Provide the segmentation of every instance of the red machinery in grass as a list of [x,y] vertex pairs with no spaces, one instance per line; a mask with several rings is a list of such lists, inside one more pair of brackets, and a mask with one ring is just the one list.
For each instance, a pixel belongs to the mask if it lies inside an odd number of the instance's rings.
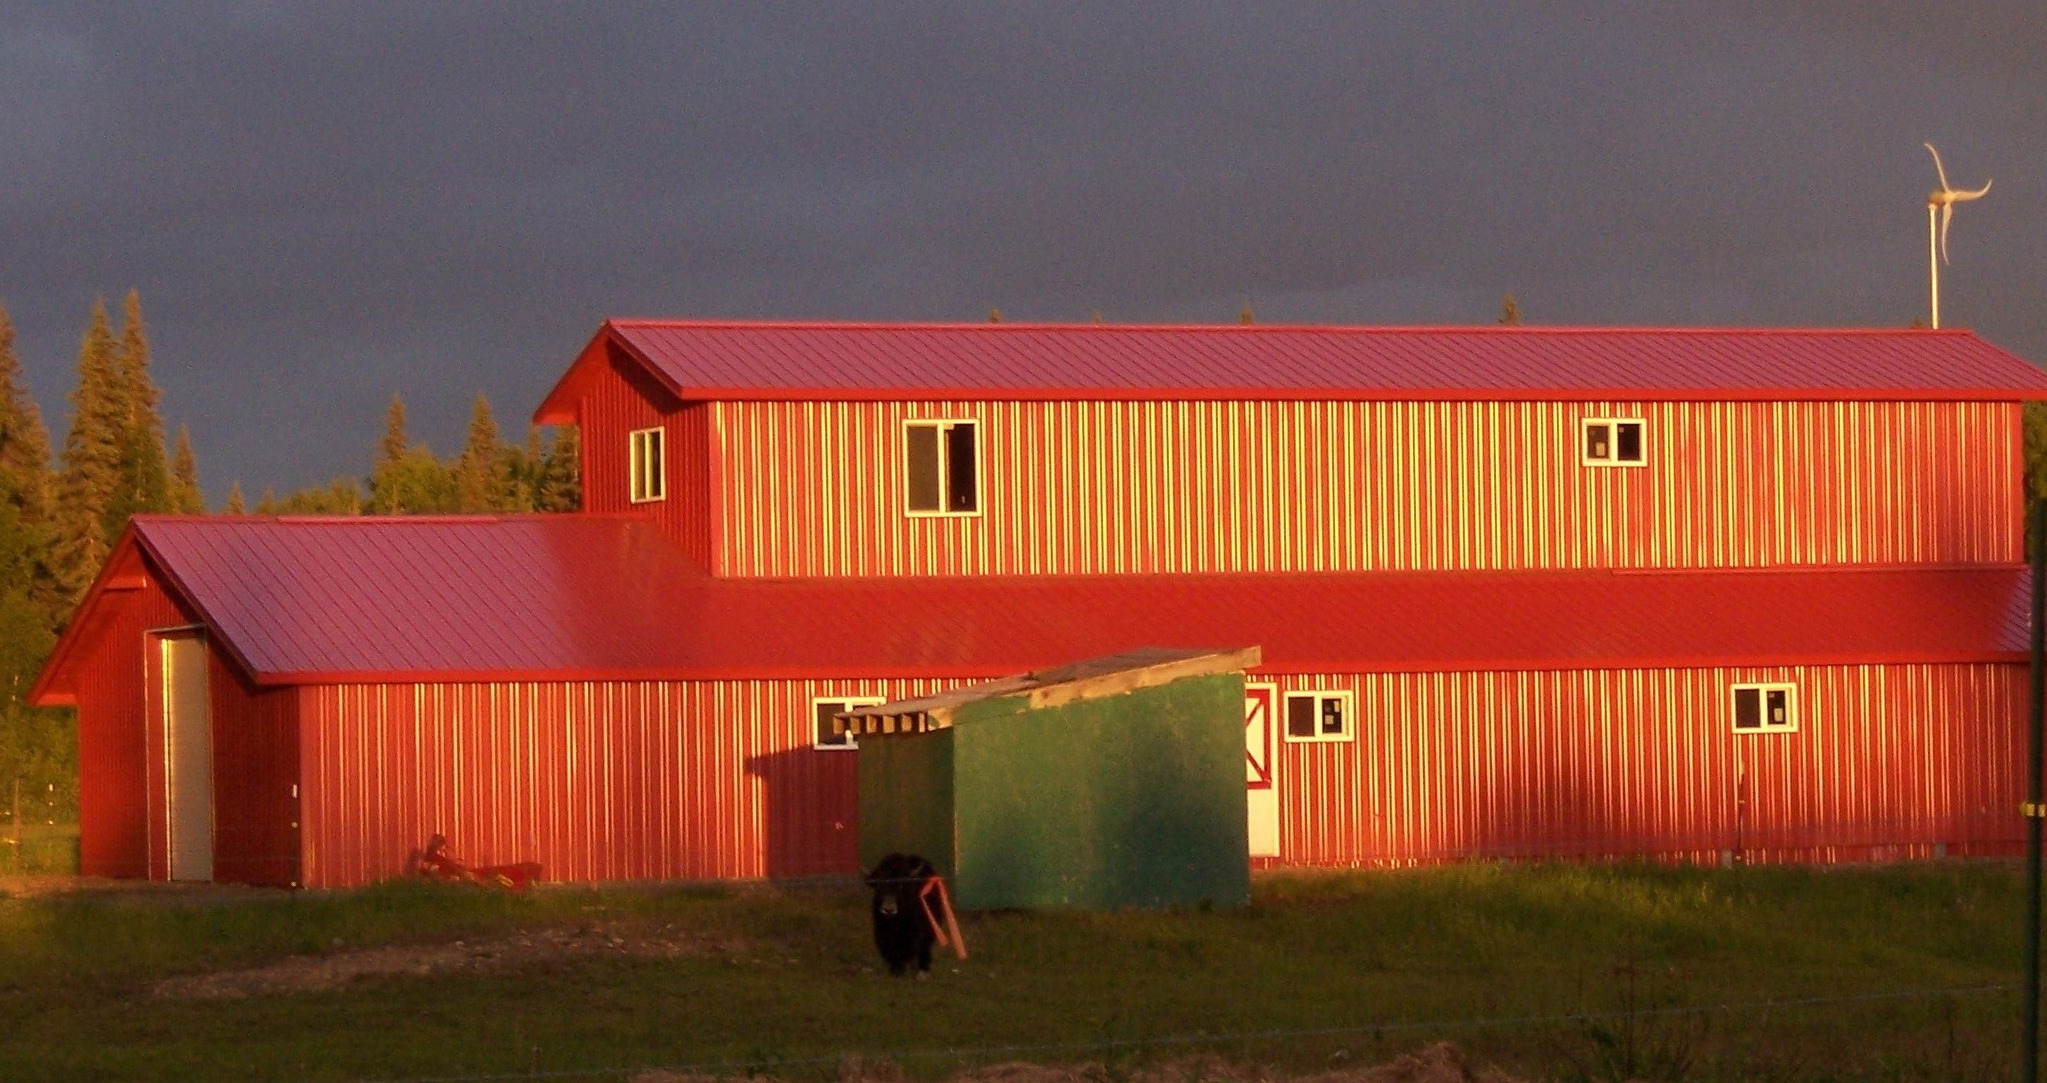
[[445,835],[434,834],[424,850],[413,850],[408,860],[408,874],[426,879],[443,882],[466,883],[515,891],[524,891],[541,877],[542,867],[537,861],[503,865],[472,867],[447,853]]

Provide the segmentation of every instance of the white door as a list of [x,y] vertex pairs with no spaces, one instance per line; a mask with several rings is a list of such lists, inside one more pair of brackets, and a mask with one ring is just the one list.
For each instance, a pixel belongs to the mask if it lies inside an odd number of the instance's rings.
[[1247,682],[1245,686],[1245,728],[1247,807],[1250,856],[1277,857],[1280,850],[1278,804],[1278,732],[1276,726],[1278,698],[1277,687],[1272,684]]
[[210,881],[213,877],[214,824],[210,719],[206,645],[202,634],[194,631],[166,635],[161,638],[165,746],[169,873],[171,880]]

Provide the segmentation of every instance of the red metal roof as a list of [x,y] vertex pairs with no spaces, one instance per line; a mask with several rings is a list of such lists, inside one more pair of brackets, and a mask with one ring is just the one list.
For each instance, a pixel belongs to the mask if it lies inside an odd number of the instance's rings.
[[543,424],[571,420],[578,374],[602,363],[613,345],[685,400],[778,399],[1312,398],[1499,399],[2029,399],[2047,397],[2047,373],[1966,331],[1834,329],[1407,328],[972,324],[898,325],[609,321],[535,414]]
[[[2016,567],[1829,569],[1766,571],[1285,574],[768,580],[707,578],[651,522],[606,516],[536,516],[495,519],[254,519],[137,517],[109,569],[135,550],[203,619],[254,680],[266,684],[485,679],[1000,676],[1144,646],[1261,646],[1264,672],[1395,671],[2021,660],[2025,646],[2024,571]],[[109,576],[101,577],[31,693],[38,703],[68,702],[74,641],[88,635]]]

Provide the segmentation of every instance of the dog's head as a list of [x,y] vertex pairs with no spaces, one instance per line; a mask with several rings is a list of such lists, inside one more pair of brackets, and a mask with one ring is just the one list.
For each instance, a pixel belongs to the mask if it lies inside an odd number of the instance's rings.
[[885,856],[864,878],[864,883],[874,891],[874,906],[876,913],[885,916],[893,916],[905,908],[905,901],[913,896],[918,888],[936,872],[932,865],[920,856],[892,853]]

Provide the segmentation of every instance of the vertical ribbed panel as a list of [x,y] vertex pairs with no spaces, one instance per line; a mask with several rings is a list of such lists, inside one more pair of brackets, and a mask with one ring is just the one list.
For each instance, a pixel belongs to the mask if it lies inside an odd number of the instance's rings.
[[[711,506],[710,407],[703,404],[680,406],[637,365],[614,363],[612,373],[593,382],[579,404],[582,510],[589,512],[613,513],[628,512],[650,515],[698,562],[707,567],[710,555]],[[664,427],[665,500],[633,504],[627,475],[629,433],[658,426]],[[666,414],[655,403],[667,404]]]
[[260,688],[251,684],[210,638],[208,685],[212,699],[214,816],[214,877],[217,881],[279,886],[298,885],[298,803],[293,791],[299,780],[297,689],[285,687]]
[[80,776],[80,866],[85,875],[116,877],[164,876],[168,873],[163,851],[165,778],[161,717],[149,709],[155,698],[146,687],[144,648],[147,630],[195,623],[151,576],[144,589],[104,595],[98,616],[100,630],[78,668],[77,700]]
[[463,859],[485,864],[538,860],[548,880],[705,879],[852,873],[857,869],[855,754],[812,748],[810,698],[853,695],[895,698],[926,695],[967,681],[814,681],[479,683],[307,687],[301,691],[305,884],[331,888],[364,883],[402,873],[408,853],[440,832]]
[[[2017,809],[2023,752],[2024,667],[1995,665],[1903,665],[1676,670],[1289,676],[1275,678],[1283,690],[1353,690],[1359,713],[1356,742],[1284,744],[1281,755],[1282,860],[1288,864],[1357,865],[1422,863],[1475,857],[1660,855],[1710,861],[1731,853],[1747,860],[1835,861],[1956,853],[2010,852],[2024,833]],[[1798,732],[1736,735],[1729,720],[1731,682],[1786,681],[1798,685]]]
[[[2017,405],[2002,403],[1755,403],[1081,402],[836,403],[720,402],[709,452],[718,458],[719,531],[712,545],[718,574],[743,576],[900,575],[1688,567],[1753,567],[1785,564],[2014,562],[2020,559]],[[912,518],[904,513],[901,422],[908,417],[973,417],[982,422],[985,513],[971,518]],[[1646,417],[1649,465],[1639,468],[1583,467],[1577,455],[1583,417]]]

